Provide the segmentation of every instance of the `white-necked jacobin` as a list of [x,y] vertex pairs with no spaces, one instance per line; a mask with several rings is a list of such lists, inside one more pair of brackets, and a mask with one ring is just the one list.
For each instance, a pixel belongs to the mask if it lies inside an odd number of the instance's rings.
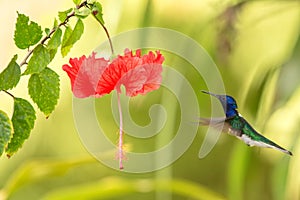
[[234,98],[228,95],[220,95],[211,93],[206,91],[202,91],[202,92],[213,96],[217,98],[221,103],[225,113],[226,117],[224,118],[216,118],[212,119],[204,118],[200,118],[199,125],[211,125],[216,127],[224,125],[222,131],[234,136],[246,143],[249,146],[256,146],[261,147],[272,148],[278,150],[287,154],[292,155],[292,152],[289,151],[278,145],[257,132],[241,115],[237,110],[237,104]]

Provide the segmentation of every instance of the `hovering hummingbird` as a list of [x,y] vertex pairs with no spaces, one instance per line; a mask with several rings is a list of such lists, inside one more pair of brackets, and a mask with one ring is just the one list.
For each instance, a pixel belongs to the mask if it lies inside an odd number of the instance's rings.
[[237,105],[235,100],[233,97],[226,95],[221,95],[215,94],[202,90],[202,92],[213,96],[217,98],[221,103],[225,113],[227,117],[223,118],[216,118],[212,119],[204,118],[200,118],[199,125],[211,125],[215,127],[224,125],[222,131],[234,136],[246,143],[249,146],[254,146],[270,148],[276,149],[292,156],[292,152],[288,151],[265,137],[257,132],[242,116],[237,110]]

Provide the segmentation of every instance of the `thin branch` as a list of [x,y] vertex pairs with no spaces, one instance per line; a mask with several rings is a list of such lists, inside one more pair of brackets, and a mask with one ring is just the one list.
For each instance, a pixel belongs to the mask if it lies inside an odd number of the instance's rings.
[[2,90],[14,99],[16,97],[14,95],[9,92],[5,90]]
[[33,49],[31,50],[29,50],[27,55],[26,56],[20,64],[19,66],[21,67],[22,66],[26,64],[27,64],[27,60],[31,55],[33,53]]

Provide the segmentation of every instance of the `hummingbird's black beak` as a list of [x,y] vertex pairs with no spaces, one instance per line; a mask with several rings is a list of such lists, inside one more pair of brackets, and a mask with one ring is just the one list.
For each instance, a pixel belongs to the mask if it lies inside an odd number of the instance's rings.
[[219,99],[219,95],[213,93],[203,90],[201,90],[201,92],[211,95]]
[[207,91],[201,90],[201,92],[208,94],[215,97],[219,100],[222,105],[225,112],[226,112],[227,106],[226,98],[224,98],[224,95],[220,95],[212,93]]

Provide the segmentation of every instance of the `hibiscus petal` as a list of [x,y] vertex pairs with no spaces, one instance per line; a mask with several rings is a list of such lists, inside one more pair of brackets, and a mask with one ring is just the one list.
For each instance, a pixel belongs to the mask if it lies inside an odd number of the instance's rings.
[[146,82],[147,78],[145,71],[145,68],[142,66],[140,66],[129,71],[125,74],[122,77],[118,82],[116,86],[115,85],[116,90],[120,93],[121,92],[120,87],[122,85],[124,85],[126,90],[126,95],[129,96],[134,96],[135,93],[143,88],[144,83]]
[[63,65],[62,69],[67,72],[68,75],[70,79],[71,83],[72,91],[73,89],[73,87],[75,79],[78,73],[80,67],[82,63],[86,58],[87,57],[83,56],[79,58],[80,59],[76,58],[72,59],[72,58],[69,59],[69,63],[72,65],[70,66],[67,64]]
[[143,74],[146,78],[146,79],[142,84],[142,85],[141,89],[137,90],[130,95],[131,96],[135,96],[138,94],[145,94],[151,91],[155,90],[159,88],[162,80],[161,71],[162,73],[162,65],[158,64],[148,64],[143,66],[144,70],[144,74]]
[[79,59],[70,59],[70,63],[72,67],[68,66],[69,65],[64,65],[63,68],[68,74],[71,80],[73,94],[77,97],[79,98],[83,98],[91,96],[97,96],[96,91],[97,85],[102,73],[108,65],[108,61],[103,58],[95,58],[96,53],[93,52],[92,55],[87,58],[84,56]]
[[102,75],[98,83],[97,94],[104,95],[104,94],[108,94],[113,90],[115,89],[117,84],[124,75],[129,71],[133,69],[138,66],[142,65],[143,62],[141,58],[132,55],[132,52],[127,51],[124,56],[119,56],[115,59],[112,62],[105,70]]
[[124,56],[119,56],[115,59],[112,62],[105,70],[102,75],[98,83],[97,94],[102,95],[110,93],[111,91],[115,89],[120,93],[120,86],[124,85],[126,89],[126,94],[129,96],[135,96],[138,94],[145,94],[153,90],[158,89],[161,83],[162,62],[165,60],[158,50],[155,55],[151,50],[147,55],[141,56],[141,50],[137,50],[135,56],[131,50],[126,49],[124,52]]

